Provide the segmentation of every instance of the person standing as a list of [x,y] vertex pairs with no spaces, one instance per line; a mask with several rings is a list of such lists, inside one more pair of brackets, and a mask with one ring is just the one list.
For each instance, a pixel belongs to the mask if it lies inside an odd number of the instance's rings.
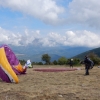
[[70,59],[69,65],[70,63],[70,68],[73,68],[73,59]]
[[89,75],[89,69],[92,69],[94,65],[93,61],[91,60],[90,59],[88,56],[85,56],[83,63],[85,64],[85,75]]

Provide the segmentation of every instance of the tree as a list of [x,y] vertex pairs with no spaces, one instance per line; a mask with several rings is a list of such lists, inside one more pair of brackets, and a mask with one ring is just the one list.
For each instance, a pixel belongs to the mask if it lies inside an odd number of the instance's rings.
[[58,63],[55,59],[53,62],[54,65],[57,65]]
[[76,58],[74,58],[74,65],[77,65],[75,66],[80,65],[80,61],[81,63],[80,59]]
[[67,58],[63,57],[62,57],[58,59],[58,64],[63,65],[67,63]]
[[36,62],[32,62],[32,65],[36,65]]
[[100,65],[100,57],[97,56],[99,55],[97,55],[93,52],[89,53],[88,55],[92,61],[93,61],[95,65]]
[[42,60],[45,61],[46,64],[50,64],[51,57],[47,54],[43,54],[42,56]]
[[20,60],[18,61],[22,64],[20,65],[25,65],[26,61],[24,60]]
[[38,62],[38,65],[43,65],[43,63],[42,62]]

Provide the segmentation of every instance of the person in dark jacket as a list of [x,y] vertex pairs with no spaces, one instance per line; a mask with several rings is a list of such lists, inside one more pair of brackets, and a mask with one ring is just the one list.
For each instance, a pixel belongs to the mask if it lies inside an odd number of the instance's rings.
[[70,68],[73,68],[73,59],[70,59],[70,63],[69,61]]
[[83,62],[85,65],[85,71],[86,69],[85,75],[89,75],[89,69],[92,69],[94,65],[93,61],[89,59],[91,58],[87,57],[89,56],[85,56],[85,58]]

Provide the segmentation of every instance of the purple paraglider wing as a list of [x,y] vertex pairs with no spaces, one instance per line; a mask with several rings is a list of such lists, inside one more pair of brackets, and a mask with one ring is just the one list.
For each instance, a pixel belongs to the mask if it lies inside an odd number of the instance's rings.
[[11,83],[9,82],[11,82],[7,74],[5,74],[5,73],[2,69],[0,65],[0,77],[3,81]]

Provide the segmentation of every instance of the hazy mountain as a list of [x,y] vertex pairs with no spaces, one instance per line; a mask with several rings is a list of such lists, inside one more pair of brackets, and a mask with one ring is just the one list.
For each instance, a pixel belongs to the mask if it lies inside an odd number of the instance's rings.
[[18,59],[23,60],[24,59],[25,60],[30,59],[32,61],[36,62],[40,62],[41,60],[42,55],[45,54],[49,54],[51,58],[51,61],[57,60],[61,57],[63,56],[67,58],[70,58],[84,52],[88,50],[90,50],[93,48],[83,47],[70,47],[66,46],[54,47],[48,47],[34,46],[30,45],[26,46],[16,46],[8,45],[13,51],[16,55],[18,58]]
[[94,53],[98,56],[100,57],[100,47],[98,48],[97,48],[90,50],[87,51],[79,54],[73,57],[77,58],[82,59],[83,59],[85,55],[88,55],[90,53]]

